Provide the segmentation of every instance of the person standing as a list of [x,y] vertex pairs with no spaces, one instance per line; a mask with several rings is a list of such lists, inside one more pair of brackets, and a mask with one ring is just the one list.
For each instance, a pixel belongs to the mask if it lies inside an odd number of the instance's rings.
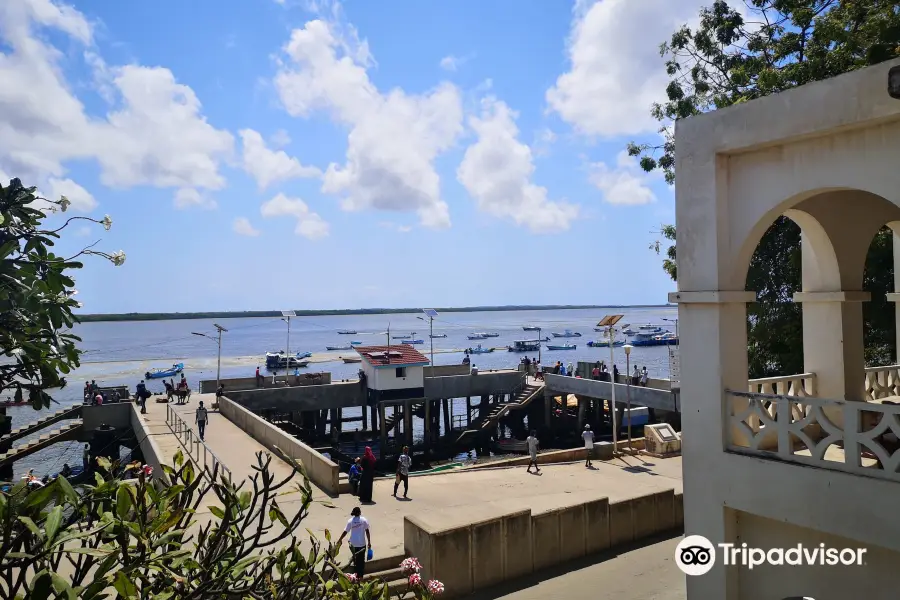
[[643,387],[647,387],[649,378],[648,370],[647,370],[646,366],[644,366],[641,372],[640,377],[640,385]]
[[195,421],[197,425],[198,431],[201,441],[204,441],[205,429],[208,419],[208,414],[207,410],[204,406],[203,401],[200,401],[195,414]]
[[360,502],[367,503],[372,503],[373,488],[376,460],[371,448],[367,446],[364,451],[364,455],[361,460],[362,470],[359,487],[359,496]]
[[575,369],[573,364],[570,360],[568,364],[566,369],[568,376],[574,377],[575,375]]
[[336,546],[339,549],[345,537],[349,534],[349,544],[353,561],[353,569],[360,584],[365,574],[365,569],[367,550],[371,550],[372,546],[370,528],[368,520],[361,516],[361,507],[354,507],[351,512],[351,517],[348,521],[343,532],[337,541]]
[[136,385],[136,395],[138,398],[141,408],[141,413],[146,415],[146,401],[149,394],[143,379]]
[[263,377],[260,372],[260,367],[258,366],[257,365],[255,374],[256,382],[257,387],[261,387],[263,384]]
[[586,467],[592,467],[592,456],[594,449],[594,435],[589,424],[585,426],[582,436],[584,440],[586,451]]
[[634,369],[631,378],[631,384],[636,387],[639,383],[641,375],[638,365],[634,365]]
[[409,469],[411,465],[411,459],[408,446],[404,446],[402,453],[398,459],[396,476],[393,495],[395,497],[396,497],[401,480],[404,486],[404,492],[403,497],[407,499]]
[[90,446],[86,443],[83,450],[83,470],[86,474],[89,470],[90,464]]
[[360,463],[360,458],[357,457],[354,461],[349,470],[348,477],[351,488],[352,495],[357,496],[359,492],[359,487],[362,471]]
[[539,442],[535,430],[532,430],[529,437],[526,440],[527,447],[530,455],[530,461],[528,465],[527,472],[531,472],[532,464],[536,469],[536,473],[541,473],[537,463],[537,453],[539,446]]

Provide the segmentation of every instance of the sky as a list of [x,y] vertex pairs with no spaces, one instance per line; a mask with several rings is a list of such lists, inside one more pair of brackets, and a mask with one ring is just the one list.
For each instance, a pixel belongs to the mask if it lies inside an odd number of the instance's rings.
[[84,313],[543,304],[662,304],[674,287],[650,247],[661,224],[674,222],[674,193],[659,173],[645,174],[624,151],[628,141],[659,143],[659,124],[648,115],[653,102],[664,100],[667,80],[658,48],[681,24],[693,22],[708,0],[489,1],[353,0],[159,0],[152,2],[1,0],[0,21],[0,180],[18,177],[53,201],[64,194],[73,204],[65,214],[50,214],[48,223],[59,227],[68,216],[112,217],[112,229],[76,219],[63,232],[58,251],[71,254],[96,241],[98,250],[126,252],[120,268],[90,256],[75,277]]

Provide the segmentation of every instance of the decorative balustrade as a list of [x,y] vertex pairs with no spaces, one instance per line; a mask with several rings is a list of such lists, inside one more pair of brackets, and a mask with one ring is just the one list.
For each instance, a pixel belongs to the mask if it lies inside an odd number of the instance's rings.
[[865,369],[865,388],[866,396],[869,401],[876,400],[892,396],[900,396],[900,365],[887,365],[889,366],[870,367]]
[[873,477],[900,481],[900,405],[825,399],[807,396],[734,391],[726,390],[728,421],[726,425],[726,447],[728,451],[759,456]]
[[749,380],[749,387],[748,391],[752,393],[793,396],[802,397],[813,397],[817,395],[816,386],[816,373],[803,373],[794,375],[764,378]]

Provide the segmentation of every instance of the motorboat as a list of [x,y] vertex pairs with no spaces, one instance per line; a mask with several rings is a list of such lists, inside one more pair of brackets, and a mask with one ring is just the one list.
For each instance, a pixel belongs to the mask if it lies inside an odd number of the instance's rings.
[[552,345],[548,344],[547,347],[548,350],[574,350],[578,347],[575,344],[566,343],[562,345]]
[[355,363],[360,363],[362,360],[362,358],[358,356],[354,357],[342,357],[343,362],[348,364]]
[[507,347],[510,352],[539,352],[540,348],[541,340],[521,340],[512,342],[514,344]]
[[329,351],[335,351],[352,350],[352,346],[351,345],[348,345],[344,346],[326,346],[326,350]]
[[424,340],[420,339],[407,339],[409,340],[405,340],[401,341],[401,344],[416,345],[420,344],[424,344]]
[[674,345],[678,345],[678,338],[670,332],[666,332],[662,334],[642,333],[635,334],[630,343],[634,346],[651,346]]
[[558,338],[569,338],[580,337],[583,335],[578,332],[574,332],[568,329],[567,329],[562,333],[552,332],[553,337]]
[[470,348],[467,350],[468,354],[475,354],[492,353],[495,349],[491,347],[487,348],[483,348],[481,344],[477,344],[474,348]]
[[[608,340],[603,340],[599,341],[589,341],[586,346],[593,347],[601,347],[608,348],[610,345]],[[613,347],[620,347],[625,345],[625,340],[617,340],[612,343]]]
[[666,330],[658,326],[647,324],[645,325],[640,325],[635,329],[630,327],[621,331],[626,335],[632,336],[642,334],[658,335],[659,334],[666,333]]
[[172,364],[172,367],[165,369],[158,368],[156,369],[152,369],[145,373],[145,379],[156,379],[170,377],[182,372],[184,367],[183,363]]
[[540,327],[536,326],[523,326],[523,330],[526,331],[540,331],[541,329]]
[[495,338],[499,337],[500,334],[495,332],[492,333],[488,332],[477,332],[473,335],[478,335],[483,337],[484,338]]
[[405,339],[409,339],[413,336],[409,335],[398,335],[396,336],[392,336],[392,339],[398,339],[400,340]]
[[298,352],[296,355],[286,358],[284,351],[277,352],[267,352],[265,356],[265,362],[266,368],[271,370],[275,369],[296,368],[307,367],[309,362],[308,358],[313,355],[309,352]]
[[430,334],[430,336],[429,337],[433,339],[442,338],[447,338],[447,334]]
[[350,342],[351,346],[355,346],[360,345],[363,343],[360,341],[352,341]]
[[337,334],[342,335],[356,335],[358,331],[352,330],[339,330],[338,329]]
[[474,333],[476,334],[471,334],[466,337],[470,340],[480,340],[487,339],[487,337],[489,337],[482,333]]

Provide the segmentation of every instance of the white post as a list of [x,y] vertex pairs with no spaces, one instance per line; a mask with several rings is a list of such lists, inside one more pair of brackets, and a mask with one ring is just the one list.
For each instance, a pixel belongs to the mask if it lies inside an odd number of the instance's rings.
[[630,348],[626,348],[626,392],[627,408],[628,438],[629,454],[633,454],[631,426],[632,426],[631,415],[630,387],[631,383],[630,368]]
[[218,332],[218,350],[217,371],[216,390],[218,391],[220,384],[221,360],[221,350],[222,336],[222,332],[221,327]]
[[434,345],[433,338],[434,340],[433,331],[433,317],[429,316],[430,332],[431,359],[432,376],[434,376],[434,372],[433,370],[435,365],[434,360]]
[[287,384],[290,364],[290,315],[287,318],[287,331],[286,354],[286,367],[285,378]]
[[614,455],[618,454],[617,438],[618,434],[617,428],[616,405],[616,389],[614,357],[614,344],[615,328],[609,325],[608,340],[610,351],[610,365],[611,397],[611,414],[613,433],[613,443],[614,447],[613,452]]

